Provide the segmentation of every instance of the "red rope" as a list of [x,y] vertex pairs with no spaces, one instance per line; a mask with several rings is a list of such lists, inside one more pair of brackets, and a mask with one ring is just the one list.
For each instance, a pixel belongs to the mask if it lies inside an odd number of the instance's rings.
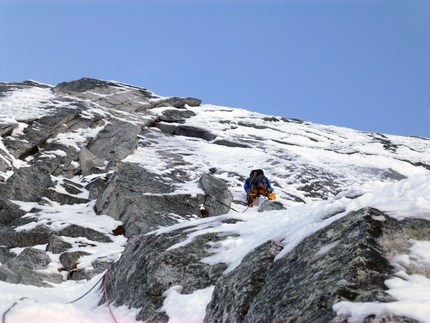
[[118,322],[115,317],[110,306],[109,299],[108,301],[107,286],[106,288],[107,284],[108,272],[109,272],[110,266],[109,266],[106,271],[104,282],[104,292],[107,305],[111,315],[113,319],[116,323],[118,323]]
[[243,211],[241,212],[244,213],[251,207],[249,206],[247,206],[247,208]]

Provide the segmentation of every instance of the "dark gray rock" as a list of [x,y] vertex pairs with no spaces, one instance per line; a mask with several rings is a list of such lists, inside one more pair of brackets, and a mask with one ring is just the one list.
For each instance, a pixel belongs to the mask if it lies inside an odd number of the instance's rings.
[[4,185],[0,185],[0,194],[4,194],[5,197],[12,200],[16,200],[32,202],[38,202],[47,193],[48,189],[54,187],[54,184],[51,179],[50,174],[44,165],[38,164],[33,167],[23,167],[16,170],[14,174],[10,177]]
[[92,241],[105,243],[112,242],[112,240],[107,236],[105,234],[90,228],[86,228],[76,225],[72,224],[63,229],[58,232],[58,235],[63,236],[78,238],[79,237],[84,237]]
[[11,202],[2,196],[0,194],[0,225],[8,225],[15,220],[21,217],[26,214],[26,212],[22,210],[21,210],[19,206]]
[[8,248],[1,246],[0,247],[0,266],[6,263],[10,260],[15,258],[16,256],[17,255],[11,252],[10,252]]
[[393,170],[393,169],[390,168],[382,172],[381,177],[384,180],[388,180],[399,181],[403,179],[408,178],[402,174],[398,173],[398,172]]
[[69,279],[74,280],[89,280],[93,278],[95,276],[105,271],[112,263],[110,262],[105,262],[96,260],[92,263],[90,268],[81,269],[79,268],[75,269],[70,272]]
[[273,263],[268,271],[263,288],[253,301],[245,318],[245,322],[265,322],[269,321],[290,322],[340,322],[332,310],[332,305],[341,300],[347,300],[357,302],[370,302],[374,301],[387,302],[393,301],[392,297],[385,293],[386,287],[383,282],[396,272],[389,262],[395,253],[404,252],[407,246],[407,241],[415,235],[428,236],[430,229],[430,222],[415,219],[410,219],[399,222],[374,209],[363,209],[351,213],[305,239],[290,253]]
[[185,108],[185,105],[192,107],[200,106],[202,102],[201,100],[194,98],[168,97],[170,98],[164,98],[157,101],[152,104],[152,108],[161,107],[170,107],[181,108]]
[[0,124],[0,137],[6,137],[11,135],[13,131],[17,126],[19,124]]
[[0,266],[0,280],[10,283],[18,284],[31,285],[42,287],[52,287],[48,282],[59,284],[63,281],[62,275],[59,273],[52,273],[50,274],[38,271],[46,268],[51,261],[48,255],[43,251],[33,248],[25,248],[17,257],[9,261],[4,265]]
[[[382,317],[378,318],[377,319],[375,315],[372,315],[366,318],[363,322],[364,323],[420,323],[420,321],[414,319],[401,316],[398,316],[393,314],[389,314],[387,315],[383,315]],[[343,320],[342,321],[338,323],[347,323],[345,322],[347,321]],[[334,322],[337,323],[339,322]]]
[[5,227],[0,226],[0,245],[12,248],[19,247],[27,247],[46,244],[49,242],[49,238],[52,233],[50,229],[42,225],[38,225],[32,230],[28,231],[24,231],[16,232],[12,227],[4,226]]
[[269,241],[263,244],[248,254],[234,271],[221,277],[216,283],[211,302],[207,305],[204,323],[217,322],[245,322],[245,317],[253,300],[260,291],[264,284],[268,270],[273,263],[275,256],[284,248],[279,242]]
[[184,287],[182,294],[190,294],[196,290],[205,288],[215,284],[227,267],[223,265],[210,266],[199,261],[210,254],[206,250],[207,241],[218,241],[222,239],[214,234],[210,234],[198,237],[190,245],[166,251],[169,247],[185,239],[186,232],[175,231],[162,236],[146,235],[138,235],[129,242],[119,261],[113,265],[107,285],[110,300],[119,306],[124,305],[141,309],[136,319],[148,322],[168,322],[166,314],[158,311],[163,304],[164,298],[162,294],[173,285],[180,285]]
[[209,174],[203,174],[199,181],[199,187],[203,190],[206,195],[204,206],[206,213],[210,216],[215,216],[228,213],[230,209],[231,204],[233,200],[233,197],[226,184],[221,180]]
[[217,136],[213,134],[209,131],[198,127],[192,126],[173,123],[167,122],[157,122],[153,125],[158,128],[165,133],[170,134],[183,136],[196,138],[203,139],[207,141],[213,141]]
[[90,253],[82,251],[74,251],[72,252],[65,252],[60,255],[59,259],[65,270],[69,271],[69,272],[76,269],[79,263],[78,261],[80,257],[88,255],[92,255]]
[[85,147],[82,147],[82,148],[79,155],[79,163],[83,174],[88,174],[91,170],[93,168],[103,167],[105,166],[105,162],[103,159],[99,158]]
[[56,87],[52,88],[55,93],[63,93],[80,96],[79,94],[91,91],[106,93],[102,91],[107,91],[107,93],[120,95],[121,94],[117,92],[123,92],[123,88],[127,88],[128,90],[132,89],[139,92],[139,97],[146,99],[153,99],[158,97],[148,90],[143,88],[127,85],[117,82],[113,82],[89,78],[81,78],[81,79],[69,82],[65,82],[59,83]]
[[81,184],[67,179],[63,179],[65,180],[61,183],[61,185],[65,190],[68,194],[74,195],[78,195],[79,194],[84,193],[84,185]]
[[99,199],[103,193],[107,186],[107,177],[100,177],[93,180],[85,186],[85,189],[89,191],[89,199],[92,200]]
[[[30,165],[34,165],[37,167],[38,164],[43,164],[45,169],[53,176],[62,176],[66,178],[71,178],[79,173],[80,169],[72,164],[78,157],[78,153],[75,148],[71,146],[67,146],[56,143],[42,144],[39,151],[31,157],[35,158],[30,162]],[[60,155],[56,155],[51,152],[53,151],[63,152],[64,154]],[[46,157],[47,154],[53,157]]]
[[303,120],[294,118],[287,118],[283,117],[280,119],[284,122],[288,123],[292,123],[303,124],[304,122]]
[[183,220],[200,217],[200,206],[204,200],[204,195],[196,196],[185,194],[173,195],[154,195],[132,196],[123,196],[116,199],[115,203],[118,208],[116,211],[120,214],[119,218],[124,224],[125,232],[125,236],[129,238],[142,233],[146,233],[156,229],[162,226],[169,226],[177,223]]
[[200,216],[200,205],[203,203],[204,195],[194,196],[187,194],[171,194],[174,190],[173,181],[168,181],[170,178],[163,178],[158,175],[149,172],[143,168],[134,164],[124,163],[118,163],[118,170],[115,175],[110,178],[107,186],[103,194],[96,202],[96,212],[106,214],[116,219],[121,220],[124,224],[126,237],[132,237],[138,234],[149,232],[161,226],[166,226],[174,224],[181,220],[188,219],[193,217]]
[[167,134],[169,134],[173,135],[175,131],[176,130],[178,125],[175,123],[160,122],[156,122],[154,125],[163,132]]
[[55,91],[74,92],[85,92],[96,88],[100,88],[112,86],[116,86],[116,83],[96,79],[88,78],[82,78],[80,79],[75,81],[59,83],[54,89]]
[[101,198],[98,199],[95,208],[97,213],[103,213],[108,214],[116,219],[120,218],[126,205],[121,204],[121,199],[126,196],[131,197],[141,198],[142,195],[147,193],[156,194],[162,194],[174,192],[174,186],[157,174],[152,173],[141,167],[135,164],[119,162],[117,166],[117,172],[109,178],[108,184]]
[[73,247],[72,246],[71,244],[65,241],[59,236],[55,234],[54,234],[49,237],[49,242],[46,247],[46,251],[48,252],[52,252],[54,254],[60,254]]
[[122,160],[134,151],[137,147],[137,136],[140,131],[140,127],[124,121],[114,121],[109,124],[102,130],[98,133],[97,137],[88,144],[87,148],[96,156],[101,160],[116,161]]
[[157,121],[172,122],[182,123],[187,119],[196,115],[194,112],[186,109],[177,109],[173,110],[166,110],[162,112],[162,115],[157,118]]
[[[8,156],[2,151],[0,151],[0,173],[2,172],[4,173],[8,171],[13,169],[11,165],[12,165],[9,156]],[[0,182],[4,182],[5,178],[6,177],[2,175],[4,174],[0,174]]]
[[266,200],[259,206],[258,211],[259,212],[264,212],[276,210],[281,210],[285,209],[285,208],[282,203],[281,203],[277,201]]
[[175,130],[174,133],[176,135],[198,138],[203,139],[207,141],[211,141],[215,139],[216,135],[213,134],[209,131],[208,130],[193,126],[183,125],[178,125]]
[[270,126],[259,125],[252,123],[243,121],[239,121],[238,124],[239,125],[244,127],[248,127],[258,129],[268,129],[269,127]]
[[223,139],[217,139],[213,141],[213,144],[215,144],[230,147],[248,148],[252,148],[251,147],[250,145],[238,142],[234,142],[229,140]]
[[84,204],[88,202],[89,202],[89,200],[85,198],[79,198],[75,196],[57,192],[58,191],[50,190],[46,193],[46,196],[49,200],[58,202],[59,203],[63,205]]
[[50,109],[50,115],[45,116],[35,120],[26,121],[30,124],[28,127],[23,130],[24,134],[13,138],[7,137],[3,140],[10,153],[16,158],[24,159],[28,156],[36,154],[39,150],[39,146],[45,143],[49,138],[54,137],[60,133],[65,131],[67,128],[66,124],[78,115],[81,111],[81,109],[64,108],[60,109],[53,107],[46,107]]

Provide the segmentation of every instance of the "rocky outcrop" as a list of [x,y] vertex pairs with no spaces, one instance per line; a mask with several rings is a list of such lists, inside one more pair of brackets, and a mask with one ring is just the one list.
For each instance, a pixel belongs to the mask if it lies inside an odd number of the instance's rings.
[[214,216],[223,214],[228,213],[231,204],[233,200],[233,196],[226,185],[223,181],[209,174],[203,174],[199,181],[199,186],[204,192],[206,194],[203,206],[205,215]]
[[110,216],[123,222],[126,236],[131,237],[154,230],[159,226],[167,226],[177,223],[179,219],[188,219],[200,215],[200,206],[203,202],[204,198],[203,194],[196,196],[192,196],[188,194],[173,194],[174,190],[174,178],[165,178],[147,171],[143,168],[133,164],[122,162],[118,164],[116,173],[109,178],[106,189],[103,191],[103,195],[97,200],[95,207],[98,213],[108,214]]
[[217,281],[211,302],[207,305],[205,322],[245,322],[249,308],[255,298],[261,291],[264,285],[267,275],[268,270],[272,266],[275,257],[283,248],[282,244],[274,241],[269,241],[263,244],[247,255],[243,260],[240,266],[233,272],[223,276]]
[[[275,257],[284,247],[278,241],[269,241],[256,248],[244,258],[239,266],[227,274],[221,274],[227,267],[220,265],[211,267],[198,261],[209,255],[205,243],[224,239],[216,234],[200,236],[190,244],[176,248],[171,247],[186,239],[187,230],[178,229],[165,234],[135,236],[129,243],[119,262],[114,265],[108,285],[110,295],[117,304],[141,308],[138,318],[147,322],[162,322],[168,319],[157,310],[162,306],[163,292],[173,285],[185,286],[182,293],[186,294],[214,285],[215,289],[206,310],[205,322],[346,322],[345,318],[337,317],[331,306],[342,300],[357,302],[390,302],[395,300],[385,292],[384,281],[394,275],[395,269],[390,263],[390,259],[406,251],[409,239],[427,239],[430,233],[430,221],[410,219],[400,222],[375,209],[366,208],[348,214],[305,239],[287,255],[275,261]],[[414,322],[391,315],[389,322]],[[369,317],[368,322],[374,322]]]
[[[13,172],[0,187],[0,242],[2,246],[1,271],[0,279],[9,282],[49,286],[41,281],[59,282],[65,277],[69,279],[88,279],[106,269],[112,260],[99,259],[92,262],[90,271],[78,266],[82,257],[92,255],[86,251],[75,250],[76,246],[64,240],[73,241],[84,249],[90,246],[112,242],[110,235],[87,227],[64,223],[55,229],[47,221],[38,222],[38,207],[25,211],[10,201],[29,202],[51,207],[55,202],[61,205],[84,205],[95,199],[94,210],[99,214],[106,214],[123,222],[120,230],[112,231],[111,235],[122,234],[129,238],[144,234],[162,225],[168,226],[190,218],[200,217],[205,197],[204,192],[198,195],[186,194],[174,194],[175,186],[189,180],[186,176],[173,174],[165,176],[154,174],[135,164],[121,161],[137,149],[145,134],[143,127],[150,126],[155,122],[181,123],[196,114],[186,106],[199,106],[202,101],[192,98],[162,98],[145,89],[112,82],[85,78],[77,81],[62,83],[52,89],[54,96],[47,116],[19,121],[25,123],[23,132],[13,133],[18,124],[1,125],[1,134],[6,151],[0,150],[0,172]],[[207,130],[177,124],[175,134],[210,140],[211,136]],[[59,255],[61,273],[50,274],[46,269],[51,260],[47,252]],[[18,89],[27,89],[40,85],[31,81],[4,86],[4,93]],[[17,247],[29,247],[46,244],[45,250],[27,248],[18,258],[6,250]],[[28,167],[14,168],[14,159],[28,160]],[[36,267],[24,265],[31,262],[36,252],[40,259]],[[210,215],[221,214],[219,208],[208,208]],[[145,111],[163,107],[171,107],[153,114]],[[73,178],[78,174],[92,179],[88,182]],[[45,276],[37,280],[37,270],[45,270]],[[212,180],[219,188],[220,181],[213,178],[205,182],[208,186]],[[79,138],[79,141],[71,143],[68,137]],[[228,206],[232,202],[231,194],[225,202]],[[182,163],[182,156],[173,157]],[[19,272],[14,271],[17,266],[22,266]],[[76,133],[90,134],[79,137]],[[15,230],[23,225],[25,229]]]
[[26,120],[27,125],[22,134],[11,137],[5,137],[3,141],[5,146],[7,147],[10,154],[17,158],[23,159],[38,152],[40,146],[46,143],[51,138],[53,138],[60,133],[65,131],[68,123],[74,119],[83,110],[79,108],[64,108],[52,110],[51,115],[42,117],[36,120]]
[[45,195],[49,189],[54,187],[50,174],[45,165],[37,164],[33,167],[26,167],[17,169],[4,185],[0,186],[0,193],[8,199],[22,201],[37,202]]
[[[348,300],[354,302],[389,302],[394,300],[385,291],[384,281],[393,275],[396,269],[389,263],[392,257],[406,251],[409,239],[428,239],[430,231],[430,222],[417,219],[410,219],[400,222],[375,209],[363,209],[351,213],[305,239],[286,256],[274,262],[270,261],[279,250],[274,243],[263,245],[247,256],[239,267],[218,281],[213,294],[212,301],[209,305],[205,322],[346,322],[346,319],[338,318],[331,307],[340,300]],[[262,269],[255,268],[256,274],[249,272],[249,268],[254,268],[253,263],[265,263],[261,261],[256,261],[254,257],[263,257],[269,261]],[[245,287],[241,281],[252,287]],[[394,315],[391,319],[395,321]]]
[[177,243],[185,239],[187,232],[175,231],[166,235],[143,235],[137,236],[130,240],[120,260],[111,270],[108,285],[110,299],[119,305],[126,305],[142,309],[136,319],[148,322],[167,322],[168,318],[164,313],[157,311],[162,307],[164,298],[163,293],[172,286],[179,285],[184,286],[183,293],[189,294],[196,290],[205,288],[214,285],[227,267],[221,264],[212,267],[199,261],[210,254],[206,250],[206,244],[210,241],[222,239],[212,234],[199,237],[190,244],[183,248],[167,249]]
[[140,127],[124,121],[113,121],[105,126],[103,130],[99,131],[96,137],[89,142],[86,148],[95,155],[102,160],[111,161],[120,161],[132,153],[137,147],[138,138],[137,137],[140,131]]
[[49,283],[60,283],[64,280],[62,276],[59,272],[57,275],[49,274],[44,274],[42,270],[46,268],[51,261],[48,255],[43,251],[33,248],[25,248],[17,257],[10,260],[0,267],[0,280],[17,284],[32,285],[40,287],[50,287]]
[[158,122],[154,125],[162,131],[169,134],[190,137],[199,138],[203,139],[207,141],[212,141],[217,137],[208,130],[193,126],[179,125],[163,122]]
[[282,210],[286,208],[280,202],[276,201],[265,200],[259,207],[258,210],[258,212],[264,212],[276,210]]
[[164,98],[156,95],[149,90],[116,82],[105,81],[87,78],[84,78],[79,80],[70,82],[64,82],[57,85],[53,90],[56,93],[62,93],[72,95],[83,99],[90,100],[101,106],[123,111],[132,112],[140,112],[159,107],[172,107],[180,109],[189,106],[197,106],[201,105],[202,101],[194,98],[188,98],[172,97]]

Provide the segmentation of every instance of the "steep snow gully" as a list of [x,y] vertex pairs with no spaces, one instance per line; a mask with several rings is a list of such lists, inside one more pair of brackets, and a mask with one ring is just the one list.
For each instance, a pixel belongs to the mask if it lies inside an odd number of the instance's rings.
[[[430,139],[405,137],[365,132],[206,104],[195,98],[161,97],[146,89],[117,82],[85,78],[52,86],[32,81],[0,84],[0,312],[5,322],[181,322],[430,322]],[[250,171],[261,167],[271,181],[277,197],[276,202],[260,197],[253,208],[247,208],[243,185]]]

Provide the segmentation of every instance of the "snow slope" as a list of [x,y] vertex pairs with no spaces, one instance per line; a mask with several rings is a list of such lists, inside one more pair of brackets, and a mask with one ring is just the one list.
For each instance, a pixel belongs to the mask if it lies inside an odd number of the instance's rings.
[[[421,165],[430,165],[430,140],[360,132],[350,129],[277,118],[243,110],[207,105],[189,108],[197,115],[187,120],[186,124],[208,129],[220,139],[248,145],[248,148],[209,145],[205,140],[172,135],[167,142],[163,133],[153,130],[152,140],[124,160],[136,163],[150,171],[162,175],[172,171],[167,165],[165,152],[182,157],[185,162],[175,167],[187,173],[191,179],[187,184],[177,188],[176,192],[191,193],[200,192],[196,181],[213,167],[218,169],[217,176],[225,180],[234,197],[233,208],[227,215],[182,222],[174,226],[161,228],[149,234],[161,234],[179,227],[198,226],[189,231],[189,239],[173,247],[188,243],[196,236],[211,232],[236,234],[210,246],[213,255],[201,260],[207,264],[227,263],[226,273],[234,269],[248,252],[268,240],[279,240],[285,245],[278,259],[293,249],[303,239],[351,211],[367,206],[375,207],[400,220],[407,217],[430,219],[430,171]],[[98,286],[82,299],[71,303],[93,287],[103,274],[88,281],[67,281],[52,288],[44,288],[0,282],[0,311],[3,315],[3,322],[115,322],[135,322],[136,309],[112,306],[114,318],[106,306],[96,306],[103,295],[103,286]],[[349,316],[349,322],[359,322],[368,315],[390,313],[414,318],[422,322],[430,322],[430,280],[424,276],[407,274],[401,270],[402,264],[413,264],[426,268],[430,267],[429,242],[411,241],[410,253],[392,260],[399,267],[399,272],[386,282],[388,292],[399,301],[389,304],[340,302],[332,308],[339,314]],[[0,99],[0,123],[17,123],[16,133],[26,128],[20,120],[40,117],[50,113],[48,106],[68,105],[63,101],[58,100],[49,88],[33,87],[6,92]],[[180,295],[181,286],[174,286],[165,292],[164,306],[159,310],[166,312],[171,322],[202,322],[213,288],[198,291],[191,295]],[[38,220],[58,226],[71,223],[88,226],[106,233],[120,223],[104,215],[96,216],[91,205],[79,205],[68,208],[53,206],[41,208]],[[245,209],[245,196],[242,185],[250,170],[262,167],[274,186],[277,198],[288,210],[258,213],[256,208]],[[113,243],[100,244],[92,252],[94,257],[103,256],[117,260],[126,242],[124,237],[112,237]],[[68,138],[56,138],[73,146],[95,133],[75,132],[75,139],[70,133]],[[221,222],[228,217],[243,220],[234,224]],[[25,167],[25,162],[13,159],[13,167]],[[30,210],[33,204],[16,201],[25,210]],[[56,271],[59,261],[52,255],[52,270]],[[88,182],[90,178],[80,177],[73,180],[82,183]],[[94,105],[94,109],[108,113],[103,107]],[[158,113],[167,108],[156,108],[152,113]],[[7,150],[0,141],[0,149]],[[330,214],[337,214],[327,219],[323,219]]]

